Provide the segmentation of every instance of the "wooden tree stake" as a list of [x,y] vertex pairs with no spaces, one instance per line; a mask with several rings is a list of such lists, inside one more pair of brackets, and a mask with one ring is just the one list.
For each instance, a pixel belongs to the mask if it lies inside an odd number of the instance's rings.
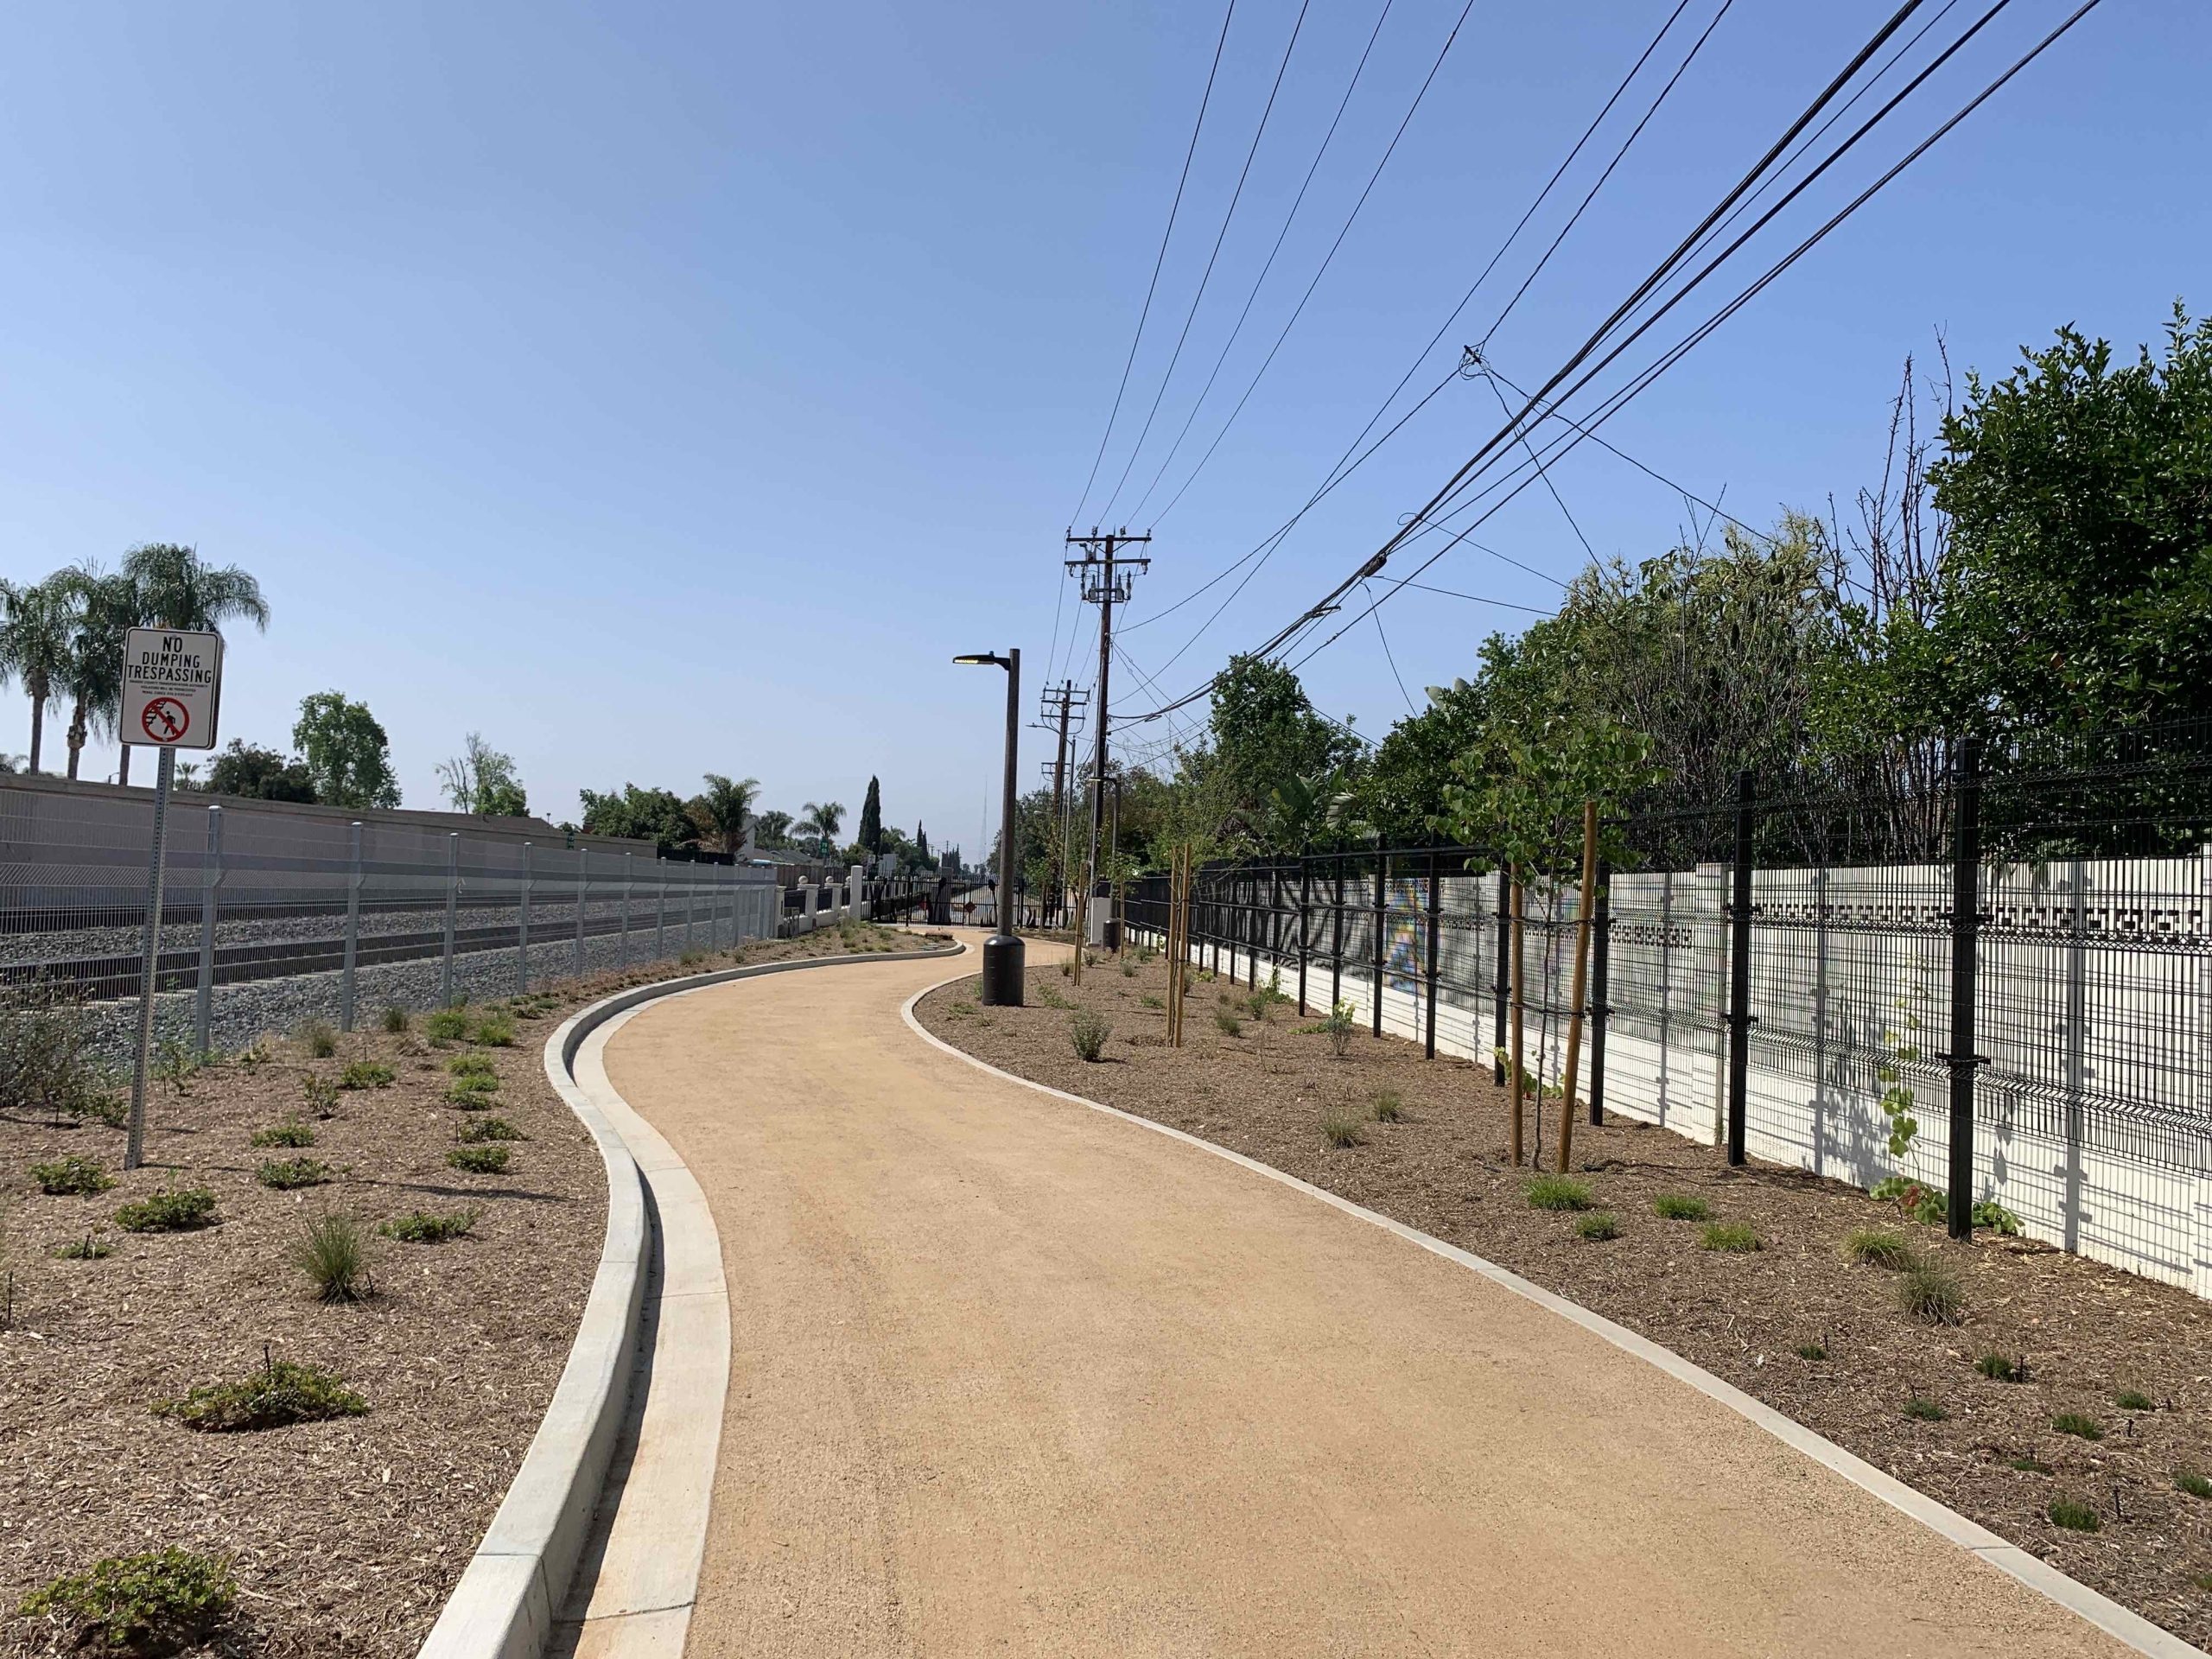
[[1576,936],[1559,1145],[1558,1170],[1562,1175],[1569,1171],[1588,968],[1590,954],[1597,858],[1597,803],[1592,799],[1584,805],[1581,879],[1576,916]]
[[1511,868],[1510,909],[1511,946],[1510,1054],[1509,1065],[1512,1098],[1510,1138],[1510,1160],[1516,1168],[1522,1162],[1524,1128],[1523,1014],[1525,995],[1523,913],[1523,889],[1517,864]]

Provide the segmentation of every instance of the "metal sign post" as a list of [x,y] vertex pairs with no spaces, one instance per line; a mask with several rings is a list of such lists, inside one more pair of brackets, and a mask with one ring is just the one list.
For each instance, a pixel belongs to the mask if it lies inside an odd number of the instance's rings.
[[126,632],[121,709],[124,740],[159,748],[144,919],[141,992],[124,1167],[134,1170],[143,1165],[145,1092],[152,1044],[165,880],[166,821],[178,749],[212,750],[216,745],[223,642],[215,632],[135,627]]

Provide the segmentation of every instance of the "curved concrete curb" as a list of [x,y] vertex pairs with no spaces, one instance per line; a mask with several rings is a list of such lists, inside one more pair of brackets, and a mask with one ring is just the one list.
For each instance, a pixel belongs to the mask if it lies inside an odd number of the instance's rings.
[[631,988],[578,1011],[550,1034],[543,1055],[548,1079],[595,1141],[605,1165],[608,1186],[607,1226],[601,1259],[568,1360],[541,1424],[494,1518],[419,1652],[420,1659],[535,1659],[544,1651],[587,1541],[619,1434],[628,1414],[653,1240],[640,1161],[616,1126],[575,1080],[576,1055],[592,1033],[645,1002],[752,976],[852,963],[914,960],[963,954],[964,945],[946,949],[843,956],[733,968]]
[[959,975],[914,993],[900,1008],[905,1023],[927,1044],[986,1073],[1186,1144],[1319,1200],[1455,1263],[1597,1335],[1738,1414],[1777,1439],[2133,1649],[2154,1659],[2212,1659],[2200,1649],[1893,1477],[1662,1345],[1479,1256],[1230,1149],[1178,1129],[998,1068],[949,1044],[921,1026],[913,1011],[921,999]]

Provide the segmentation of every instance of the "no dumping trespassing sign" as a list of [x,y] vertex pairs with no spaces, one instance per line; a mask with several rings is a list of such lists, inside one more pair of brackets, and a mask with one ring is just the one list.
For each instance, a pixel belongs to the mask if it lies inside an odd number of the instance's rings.
[[134,627],[126,632],[120,737],[127,743],[178,749],[208,750],[216,747],[223,642],[218,632]]

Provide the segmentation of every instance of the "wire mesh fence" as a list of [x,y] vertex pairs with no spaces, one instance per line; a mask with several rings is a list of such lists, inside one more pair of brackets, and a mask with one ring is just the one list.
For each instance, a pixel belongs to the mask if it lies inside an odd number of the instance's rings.
[[[1764,793],[1637,816],[1614,826],[1629,854],[1604,872],[1593,900],[1585,1077],[1573,1110],[1638,1117],[1729,1151],[1871,1187],[1903,1181],[1942,1192],[1955,1231],[2003,1210],[2031,1236],[2212,1295],[2212,724],[1955,745],[1952,774],[1930,789]],[[1457,847],[1349,851],[1205,869],[1194,888],[1190,950],[1198,963],[1253,985],[1274,982],[1306,1011],[1345,1005],[1368,1027],[1502,1069],[1508,1026],[1510,884],[1484,849]],[[1525,1071],[1536,1086],[1539,1145],[1570,1020],[1578,884],[1530,882],[1523,899]],[[1133,885],[1128,924],[1153,940],[1166,938],[1168,884],[1154,876]]]

